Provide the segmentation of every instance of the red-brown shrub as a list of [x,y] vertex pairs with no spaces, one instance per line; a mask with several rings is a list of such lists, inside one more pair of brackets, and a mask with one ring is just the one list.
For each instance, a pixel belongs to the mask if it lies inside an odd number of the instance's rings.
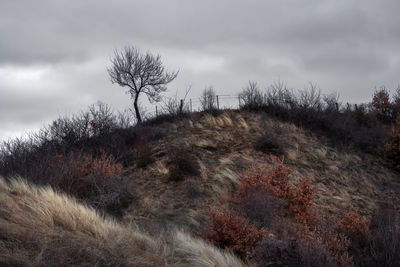
[[125,180],[122,182],[122,165],[115,162],[113,157],[103,153],[98,159],[88,154],[70,154],[67,156],[57,154],[53,159],[46,171],[44,182],[53,186],[80,199],[84,200],[96,208],[105,209],[114,209],[109,212],[117,212],[118,206],[123,206],[131,200],[133,196],[126,190]]
[[308,179],[301,179],[297,187],[294,187],[289,184],[291,169],[275,158],[273,160],[273,165],[265,165],[258,171],[251,170],[243,176],[243,180],[239,185],[237,192],[233,199],[236,203],[240,203],[250,194],[261,189],[263,189],[266,193],[278,198],[285,200],[289,213],[294,215],[299,221],[305,222],[311,218],[310,208],[316,192],[311,188],[311,181]]
[[386,146],[386,161],[389,166],[394,169],[398,171],[400,171],[400,115],[396,118],[396,122],[392,125],[392,131]]
[[289,210],[294,213],[296,217],[299,221],[306,222],[312,217],[314,217],[314,214],[310,212],[310,207],[311,209],[312,202],[315,197],[315,192],[311,185],[311,180],[304,178],[302,178],[296,188],[294,196],[290,199],[288,204],[289,206]]
[[47,173],[54,176],[57,175],[59,179],[57,186],[62,189],[80,198],[89,198],[92,194],[96,194],[96,190],[99,185],[95,180],[106,179],[118,179],[122,171],[122,165],[118,163],[115,163],[113,158],[103,153],[100,158],[94,158],[90,155],[86,154],[76,155],[71,154],[67,157],[57,154],[54,158],[53,162],[51,163]]
[[364,217],[360,217],[357,213],[353,212],[345,212],[343,215],[342,219],[337,223],[337,230],[345,234],[353,239],[361,241],[366,240],[370,231],[369,230],[370,221],[366,218]]
[[384,122],[389,122],[391,118],[391,113],[392,109],[390,101],[390,97],[389,93],[385,87],[383,87],[374,92],[372,103],[373,112],[375,113],[378,119]]
[[232,251],[244,259],[245,259],[248,254],[252,253],[257,244],[265,237],[267,237],[267,232],[262,227],[259,231],[255,225],[251,225],[247,219],[237,214],[234,210],[224,211],[220,211],[209,208],[208,213],[210,220],[207,224],[207,231],[203,232],[203,237],[218,247]]

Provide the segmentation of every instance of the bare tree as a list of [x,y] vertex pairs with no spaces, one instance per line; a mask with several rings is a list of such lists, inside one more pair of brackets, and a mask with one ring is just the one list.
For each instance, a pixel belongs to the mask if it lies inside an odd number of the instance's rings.
[[246,107],[252,109],[256,109],[261,108],[264,103],[264,97],[258,86],[257,82],[253,81],[249,81],[247,86],[243,88],[241,93],[239,95],[240,100],[243,102],[243,107]]
[[217,101],[215,88],[211,86],[209,87],[204,89],[200,98],[200,102],[203,110],[206,111],[215,110],[216,108],[216,101]]
[[167,72],[161,60],[161,55],[154,55],[148,52],[144,54],[137,48],[133,46],[129,47],[125,47],[123,51],[120,52],[116,50],[113,60],[111,59],[112,66],[107,69],[112,83],[116,83],[123,87],[129,87],[128,93],[130,94],[133,101],[135,112],[138,123],[142,123],[142,118],[139,110],[138,101],[140,94],[142,93],[146,94],[151,104],[152,103],[161,101],[161,93],[167,90],[166,85],[172,81],[177,77],[178,72]]

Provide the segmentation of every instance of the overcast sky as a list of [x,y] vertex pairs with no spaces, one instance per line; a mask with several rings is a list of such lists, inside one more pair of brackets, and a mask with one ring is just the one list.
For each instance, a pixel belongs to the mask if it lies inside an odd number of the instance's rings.
[[310,80],[317,84],[326,93],[334,91],[339,93],[343,101],[356,102],[369,101],[375,86],[385,85],[392,90],[400,83],[400,0],[369,1],[337,0],[326,1],[320,0],[241,0],[145,0],[141,1],[125,0],[0,0],[0,140],[21,134],[26,131],[37,129],[60,115],[76,113],[99,100],[110,104],[113,108],[121,110],[129,106],[130,100],[124,88],[111,84],[106,69],[114,50],[131,44],[160,55],[168,69],[180,71],[177,79],[169,85],[169,91],[173,93],[178,89],[183,93],[185,86],[192,84],[192,90],[189,97],[197,98],[206,86],[213,85],[219,94],[237,94],[248,80],[256,80],[263,87],[279,79],[286,81],[289,87],[303,89]]

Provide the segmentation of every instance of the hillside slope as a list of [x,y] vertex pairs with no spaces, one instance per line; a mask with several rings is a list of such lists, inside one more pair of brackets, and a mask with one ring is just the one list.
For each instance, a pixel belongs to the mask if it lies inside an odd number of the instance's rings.
[[[140,167],[136,162],[124,169],[124,174],[129,180],[127,190],[135,194],[137,199],[124,210],[120,219],[104,216],[71,197],[58,193],[47,187],[37,187],[17,179],[7,183],[0,180],[0,264],[23,266],[73,265],[152,266],[243,266],[242,262],[234,255],[224,252],[197,238],[206,229],[207,207],[230,208],[232,197],[246,170],[271,162],[270,153],[284,158],[284,163],[292,169],[291,182],[295,184],[303,177],[310,179],[317,196],[312,207],[321,218],[337,221],[345,211],[352,211],[368,217],[382,204],[388,204],[400,209],[400,175],[383,166],[378,158],[351,148],[333,147],[322,137],[288,123],[284,123],[260,113],[252,113],[241,111],[226,111],[218,115],[198,114],[173,122],[166,122],[157,126],[167,132],[163,138],[149,142],[145,148],[151,152],[152,160]],[[177,171],[178,162],[183,162],[183,167]]]
[[[400,207],[400,182],[399,175],[383,166],[378,158],[350,148],[337,148],[329,146],[327,142],[309,132],[291,124],[281,122],[260,114],[241,112],[226,112],[218,116],[206,115],[196,120],[189,119],[166,125],[169,129],[167,137],[153,144],[153,151],[156,162],[144,169],[135,169],[134,172],[138,182],[137,189],[141,199],[127,211],[125,219],[129,221],[151,221],[166,220],[173,224],[180,223],[184,225],[200,226],[202,221],[201,210],[205,201],[211,201],[215,204],[224,205],[227,195],[233,192],[244,171],[253,166],[258,166],[270,161],[269,153],[260,152],[254,148],[260,140],[266,139],[278,146],[287,165],[292,168],[292,179],[295,184],[301,177],[310,178],[317,194],[314,207],[321,216],[339,218],[344,211],[354,211],[363,215],[370,215],[380,204],[385,203]],[[168,180],[168,164],[171,147],[192,155],[196,160],[200,169],[200,175],[186,178],[181,182],[172,182]],[[193,190],[199,193],[194,197],[190,195]]]

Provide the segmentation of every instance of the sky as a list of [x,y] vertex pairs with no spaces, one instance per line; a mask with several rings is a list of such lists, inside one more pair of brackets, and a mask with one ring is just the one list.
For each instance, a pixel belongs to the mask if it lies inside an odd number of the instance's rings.
[[[304,89],[310,81],[319,86],[323,93],[338,92],[343,102],[364,102],[370,100],[375,88],[384,85],[392,92],[400,82],[400,0],[373,1],[369,0],[240,0],[139,0],[0,0],[0,140],[5,140],[40,128],[60,116],[74,114],[99,101],[105,102],[116,110],[122,110],[132,105],[125,88],[111,83],[106,69],[115,51],[132,45],[155,54],[160,54],[167,69],[173,71],[179,70],[179,75],[168,87],[167,95],[183,95],[186,87],[192,85],[188,98],[198,98],[205,87],[213,86],[220,95],[236,95],[250,80],[257,81],[262,89],[277,80],[285,81],[290,88]],[[154,107],[147,104],[143,95],[144,106],[151,112]]]

